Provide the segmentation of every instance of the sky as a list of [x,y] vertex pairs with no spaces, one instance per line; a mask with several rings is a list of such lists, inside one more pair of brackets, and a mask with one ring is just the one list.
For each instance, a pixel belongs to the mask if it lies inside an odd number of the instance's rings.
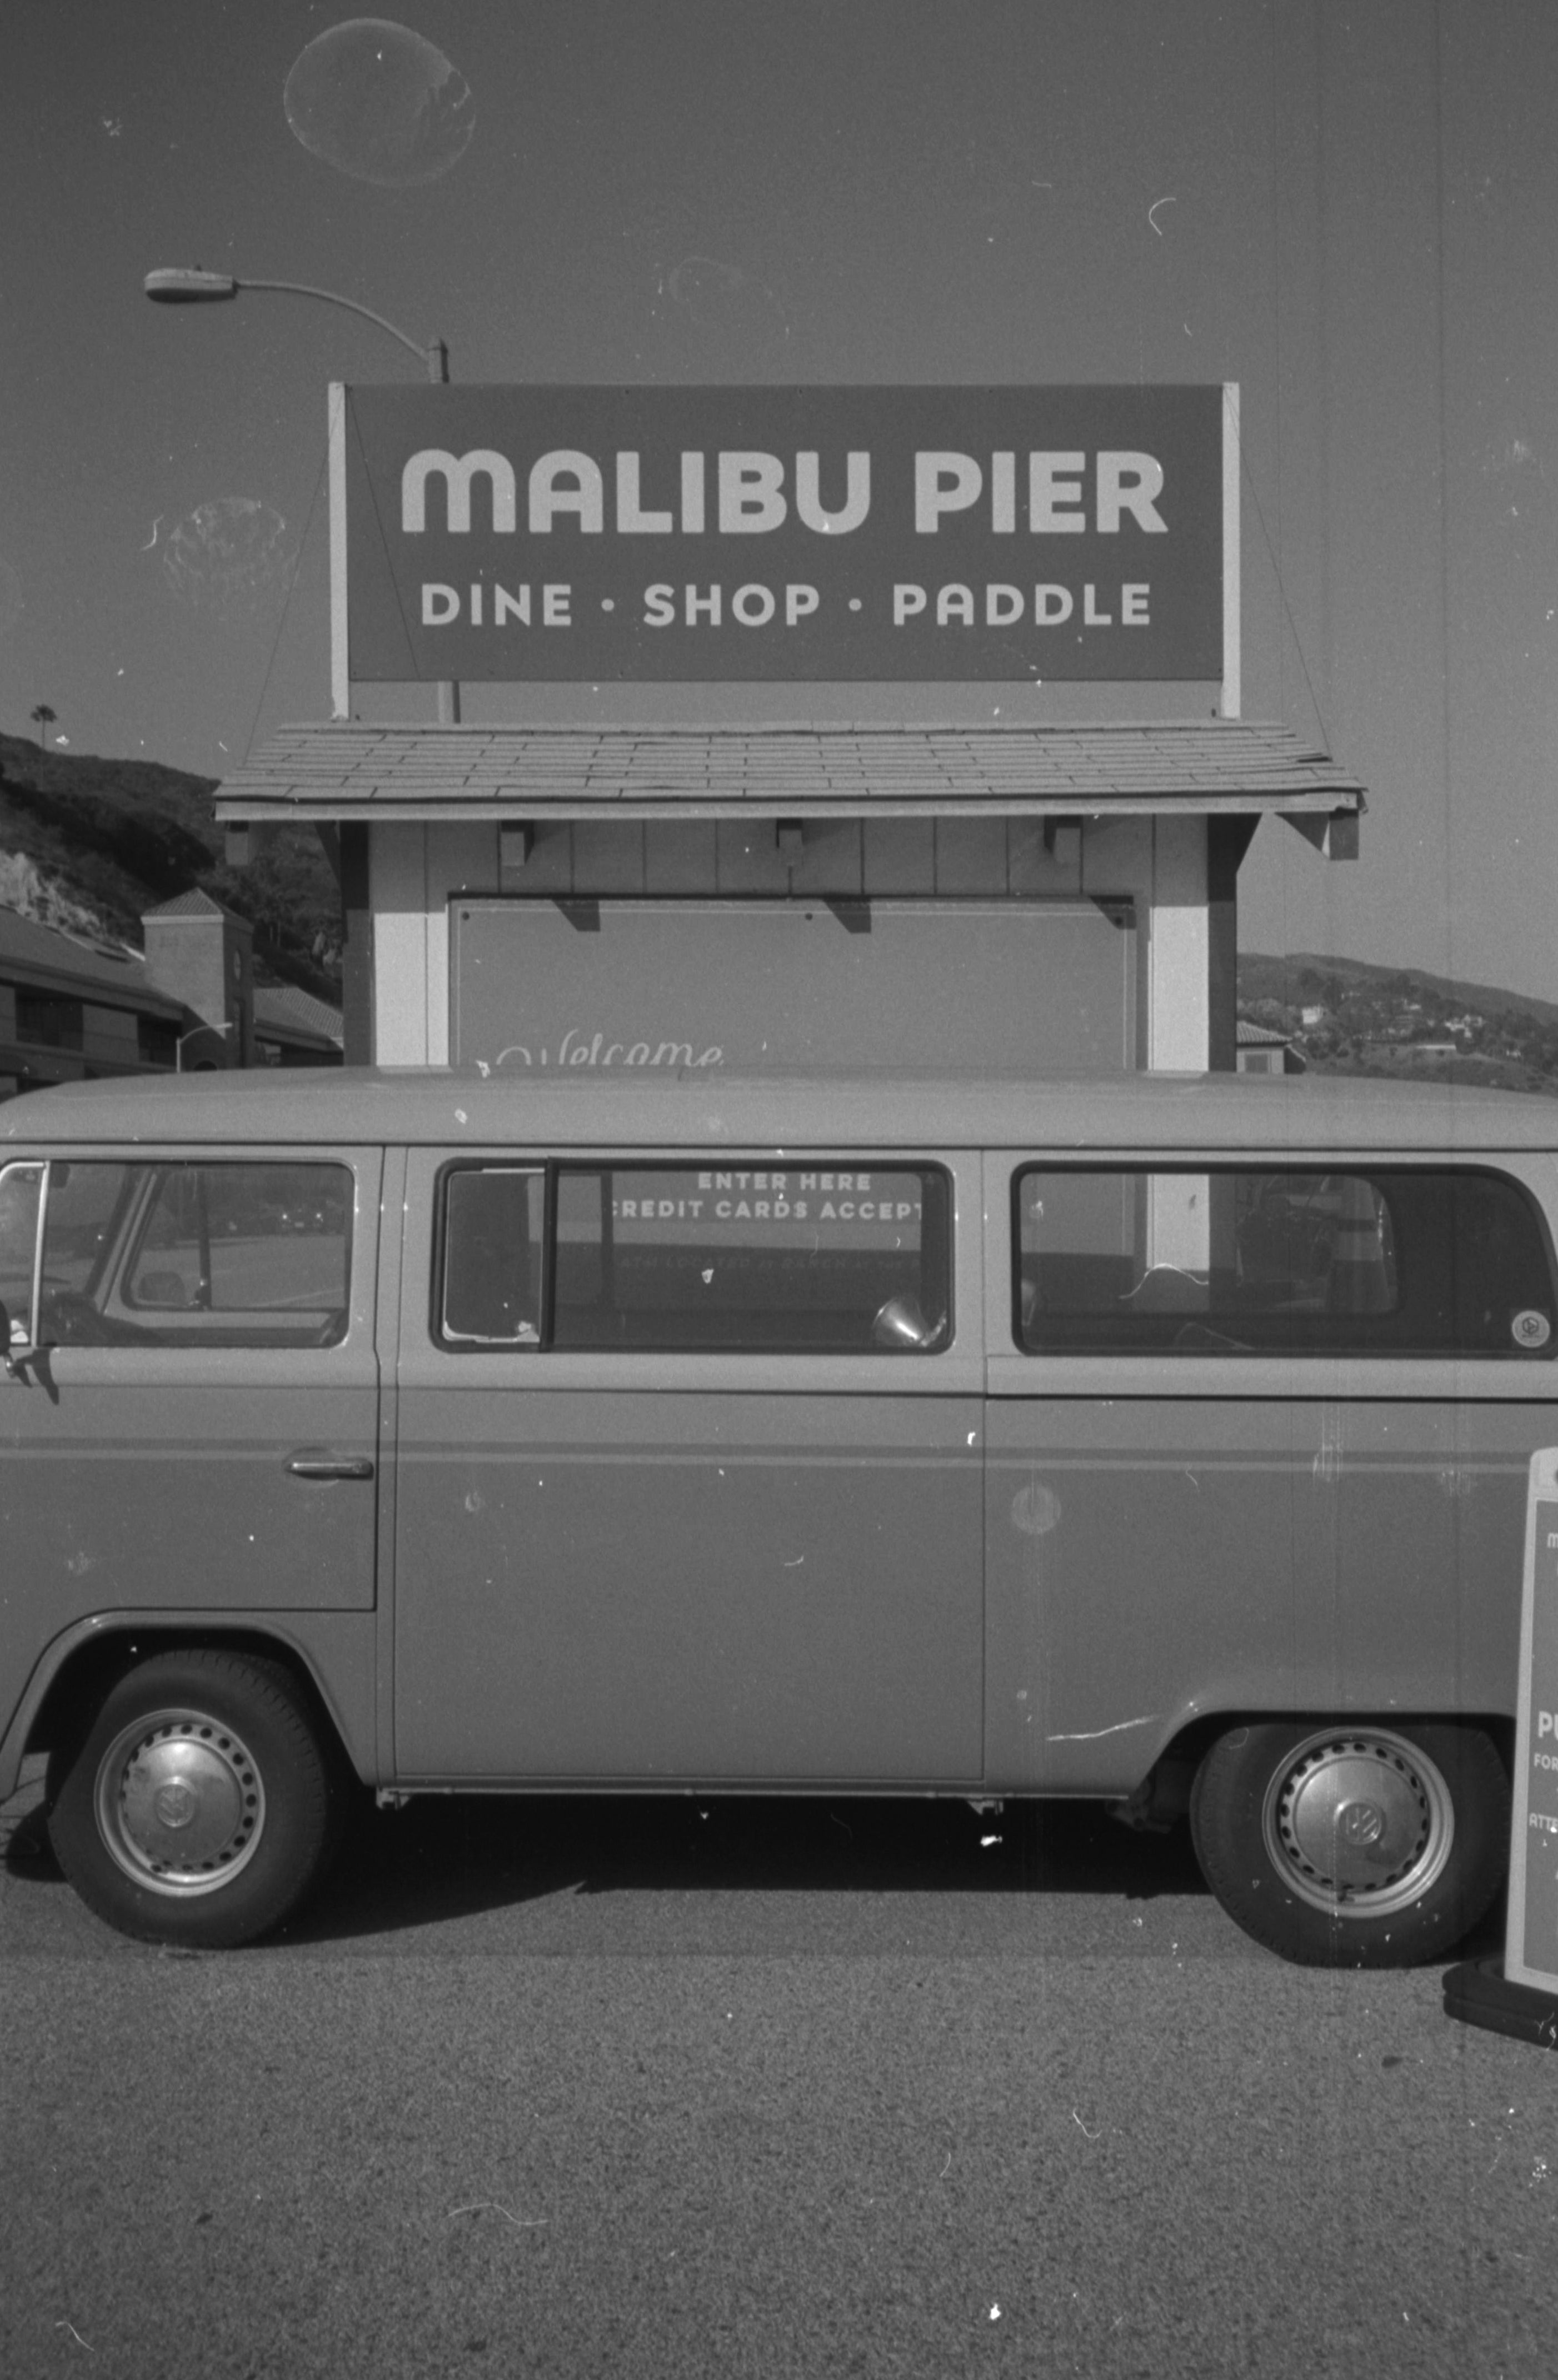
[[[1364,780],[1370,803],[1357,863],[1328,864],[1279,820],[1263,823],[1240,875],[1241,943],[1414,965],[1558,1000],[1558,309],[1553,302],[1558,11],[1546,0],[419,0],[365,44],[343,9],[295,0],[10,0],[0,115],[0,730],[26,735],[43,703],[61,749],[156,759],[218,777],[280,722],[329,716],[326,384],[416,379],[418,360],[365,322],[313,300],[250,291],[230,305],[169,310],[146,302],[146,272],[180,264],[328,288],[449,349],[457,382],[685,384],[1239,382],[1242,412],[1244,716],[1282,721]],[[1035,686],[469,689],[468,719],[1050,720],[1206,714],[1206,689]],[[432,689],[364,688],[364,716],[433,717]]]

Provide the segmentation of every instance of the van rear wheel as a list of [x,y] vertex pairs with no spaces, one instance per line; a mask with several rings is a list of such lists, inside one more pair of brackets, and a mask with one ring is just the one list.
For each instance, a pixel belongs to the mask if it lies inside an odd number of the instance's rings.
[[1485,1730],[1464,1722],[1387,1727],[1349,1721],[1333,1725],[1268,1721],[1234,1728],[1211,1747],[1197,1774],[1190,1806],[1192,1835],[1204,1876],[1227,1914],[1258,1942],[1297,1963],[1357,1968],[1411,1965],[1441,1958],[1485,1914],[1503,1879],[1507,1859],[1510,1793],[1503,1762]]
[[49,1836],[62,1867],[84,1901],[105,1922],[135,1938],[196,1948],[234,1948],[273,1928],[298,1902],[321,1868],[333,1834],[332,1777],[327,1753],[286,1670],[265,1658],[195,1648],[154,1657],[118,1680],[85,1735],[50,1761]]

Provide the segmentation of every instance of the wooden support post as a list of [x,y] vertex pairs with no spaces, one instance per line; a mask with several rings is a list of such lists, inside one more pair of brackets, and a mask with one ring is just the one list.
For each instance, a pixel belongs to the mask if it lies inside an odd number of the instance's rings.
[[1259,823],[1259,815],[1209,816],[1207,822],[1208,978],[1208,1063],[1211,1071],[1235,1071],[1237,1062],[1237,871]]
[[342,822],[339,832],[345,940],[343,961],[343,1052],[346,1064],[372,1064],[375,1053],[373,929],[371,903],[369,827],[363,822]]

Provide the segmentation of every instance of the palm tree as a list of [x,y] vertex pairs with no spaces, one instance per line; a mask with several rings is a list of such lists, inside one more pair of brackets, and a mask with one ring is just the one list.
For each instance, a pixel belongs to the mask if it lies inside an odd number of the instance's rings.
[[41,750],[44,749],[44,730],[55,722],[56,714],[49,705],[42,703],[33,708],[30,715],[38,729],[38,739]]

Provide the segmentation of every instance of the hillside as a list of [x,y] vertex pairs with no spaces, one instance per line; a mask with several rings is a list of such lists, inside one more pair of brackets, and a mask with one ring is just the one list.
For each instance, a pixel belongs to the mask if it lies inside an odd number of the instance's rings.
[[190,888],[200,888],[253,924],[259,978],[295,984],[333,1003],[340,999],[341,930],[338,890],[316,836],[305,827],[267,830],[250,863],[240,871],[227,868],[213,810],[215,782],[154,763],[49,753],[19,738],[0,735],[0,901],[44,922],[85,927],[140,947],[141,912]]
[[1315,1072],[1444,1080],[1558,1095],[1558,1005],[1483,983],[1448,978],[1419,969],[1389,966],[1308,953],[1279,957],[1250,953],[1238,959],[1238,1012],[1240,1019],[1284,1033]]

